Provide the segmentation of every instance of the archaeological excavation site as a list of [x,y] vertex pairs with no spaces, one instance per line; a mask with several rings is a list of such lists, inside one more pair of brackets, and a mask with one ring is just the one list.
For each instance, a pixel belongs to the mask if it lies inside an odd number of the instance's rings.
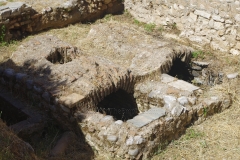
[[[40,145],[42,137],[46,139],[53,125],[57,129],[57,133],[47,147],[49,152],[41,159],[97,159],[98,155],[107,155],[108,159],[151,159],[164,143],[165,146],[184,135],[189,127],[201,124],[217,114],[229,109],[236,100],[236,95],[220,90],[234,81],[238,84],[240,45],[240,2],[232,0],[174,0],[148,0],[144,1],[124,0],[82,0],[32,1],[28,0],[14,1],[0,0],[0,117],[10,131],[23,142],[23,146],[31,156],[27,158],[20,154],[18,159],[37,159],[38,153],[35,147]],[[71,150],[69,146],[74,143],[80,144],[79,154],[85,154],[80,158],[59,158]],[[236,62],[228,65],[235,65],[235,69],[229,70],[225,64],[218,58],[218,54],[231,56]],[[0,151],[0,158],[4,154]]]

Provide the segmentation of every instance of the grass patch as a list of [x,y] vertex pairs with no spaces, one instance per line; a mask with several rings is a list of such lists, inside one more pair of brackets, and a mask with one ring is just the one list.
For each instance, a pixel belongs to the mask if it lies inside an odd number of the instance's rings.
[[146,24],[145,23],[144,28],[147,32],[153,32],[156,26],[156,24],[152,23],[148,23],[150,24]]

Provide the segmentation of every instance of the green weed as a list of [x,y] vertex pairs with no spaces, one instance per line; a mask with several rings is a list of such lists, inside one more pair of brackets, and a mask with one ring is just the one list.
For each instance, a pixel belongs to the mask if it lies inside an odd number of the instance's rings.
[[193,139],[201,137],[205,136],[204,135],[204,134],[200,132],[193,129],[189,129],[188,131],[187,129],[186,136],[185,134],[183,139],[186,140]]
[[106,14],[104,18],[107,22],[108,21],[112,18],[112,14],[108,14],[107,15]]
[[151,32],[155,29],[156,25],[157,24],[151,23],[147,24],[146,25],[145,23],[144,28],[147,32]]
[[196,51],[192,52],[192,57],[197,59],[198,58],[204,58],[204,52],[202,51]]
[[203,108],[203,113],[204,117],[206,117],[208,112],[208,108],[206,107]]
[[139,25],[142,23],[136,19],[134,19],[134,24]]

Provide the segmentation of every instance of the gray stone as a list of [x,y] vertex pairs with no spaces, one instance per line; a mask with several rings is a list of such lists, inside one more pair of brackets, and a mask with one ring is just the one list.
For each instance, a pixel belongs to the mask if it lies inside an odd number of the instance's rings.
[[145,141],[144,140],[141,136],[134,136],[133,140],[134,138],[134,144],[141,144]]
[[116,142],[118,139],[118,137],[114,135],[108,135],[107,138],[108,141],[112,142]]
[[137,148],[130,148],[128,152],[129,155],[131,156],[135,156],[139,153],[139,149]]
[[211,63],[207,62],[197,61],[191,61],[194,62],[192,63],[201,67],[206,67]]
[[183,106],[188,104],[189,102],[187,97],[183,96],[182,96],[177,99],[180,104],[183,105]]
[[233,74],[228,74],[227,77],[229,79],[233,79],[238,77],[238,73],[231,73]]
[[176,97],[168,95],[164,95],[166,96],[163,96],[163,99],[165,103],[171,103],[176,102]]
[[139,128],[144,126],[148,124],[154,120],[155,120],[165,115],[166,113],[166,111],[164,109],[160,108],[152,108],[147,111],[142,113],[142,114],[136,116],[132,119],[128,120],[127,123],[130,123]]
[[16,76],[16,81],[19,82],[23,82],[21,81],[27,77],[27,75],[22,73],[17,73]]
[[126,141],[126,145],[129,146],[133,144],[134,142],[134,140],[132,136],[130,136]]
[[4,74],[7,78],[13,78],[15,75],[15,71],[12,69],[5,69]]
[[61,109],[65,112],[70,113],[70,109],[61,104],[60,105]]
[[212,15],[204,11],[199,10],[195,10],[194,14],[198,15],[205,18],[210,19],[211,16]]
[[140,128],[148,124],[153,121],[153,119],[149,117],[142,115],[138,115],[136,116],[132,119],[128,120],[127,123],[130,123],[136,127]]
[[239,51],[235,49],[231,49],[230,52],[231,54],[236,55],[240,55],[240,51]]
[[199,89],[199,87],[197,87],[189,83],[182,80],[176,80],[178,81],[170,82],[169,85],[171,86],[181,90],[192,92]]
[[107,115],[104,117],[99,121],[104,122],[114,121],[114,118],[112,116],[108,115]]
[[116,123],[114,124],[122,125],[123,123],[123,121],[122,120],[118,120],[114,122]]
[[224,22],[225,21],[221,16],[217,15],[214,15],[212,16],[213,20],[220,22]]
[[192,73],[193,76],[195,77],[199,77],[200,75],[197,71],[193,70]]
[[201,71],[202,69],[202,67],[198,66],[192,66],[192,69],[197,71]]
[[172,82],[176,80],[176,78],[171,76],[167,74],[162,74],[161,77],[161,82],[166,83]]
[[166,113],[166,111],[162,108],[152,108],[142,114],[140,115],[145,116],[147,116],[145,117],[150,116],[152,119],[153,117],[153,120],[157,119],[165,115]]
[[172,109],[171,114],[174,116],[179,117],[183,111],[184,109],[184,107],[182,105],[178,104]]

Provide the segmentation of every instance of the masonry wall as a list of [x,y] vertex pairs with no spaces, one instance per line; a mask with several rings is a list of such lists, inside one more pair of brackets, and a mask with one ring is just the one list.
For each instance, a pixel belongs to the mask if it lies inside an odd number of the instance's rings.
[[208,47],[210,46],[213,50],[217,50],[222,52],[231,53],[235,55],[239,55],[240,53],[240,1],[232,0],[140,0],[125,0],[125,8],[137,19],[146,23],[153,23],[157,25],[161,25],[168,26],[175,25],[181,32],[179,36],[180,40],[188,40],[199,47]]
[[14,39],[25,36],[30,33],[39,31],[50,28],[55,28],[67,26],[69,24],[80,22],[86,22],[95,20],[102,17],[106,14],[112,14],[117,13],[123,11],[123,5],[121,1],[113,0],[79,0],[74,1],[70,0],[58,6],[51,6],[44,8],[40,11],[36,11],[33,7],[23,2],[9,2],[5,5],[0,7],[0,32],[5,34],[5,40]]

